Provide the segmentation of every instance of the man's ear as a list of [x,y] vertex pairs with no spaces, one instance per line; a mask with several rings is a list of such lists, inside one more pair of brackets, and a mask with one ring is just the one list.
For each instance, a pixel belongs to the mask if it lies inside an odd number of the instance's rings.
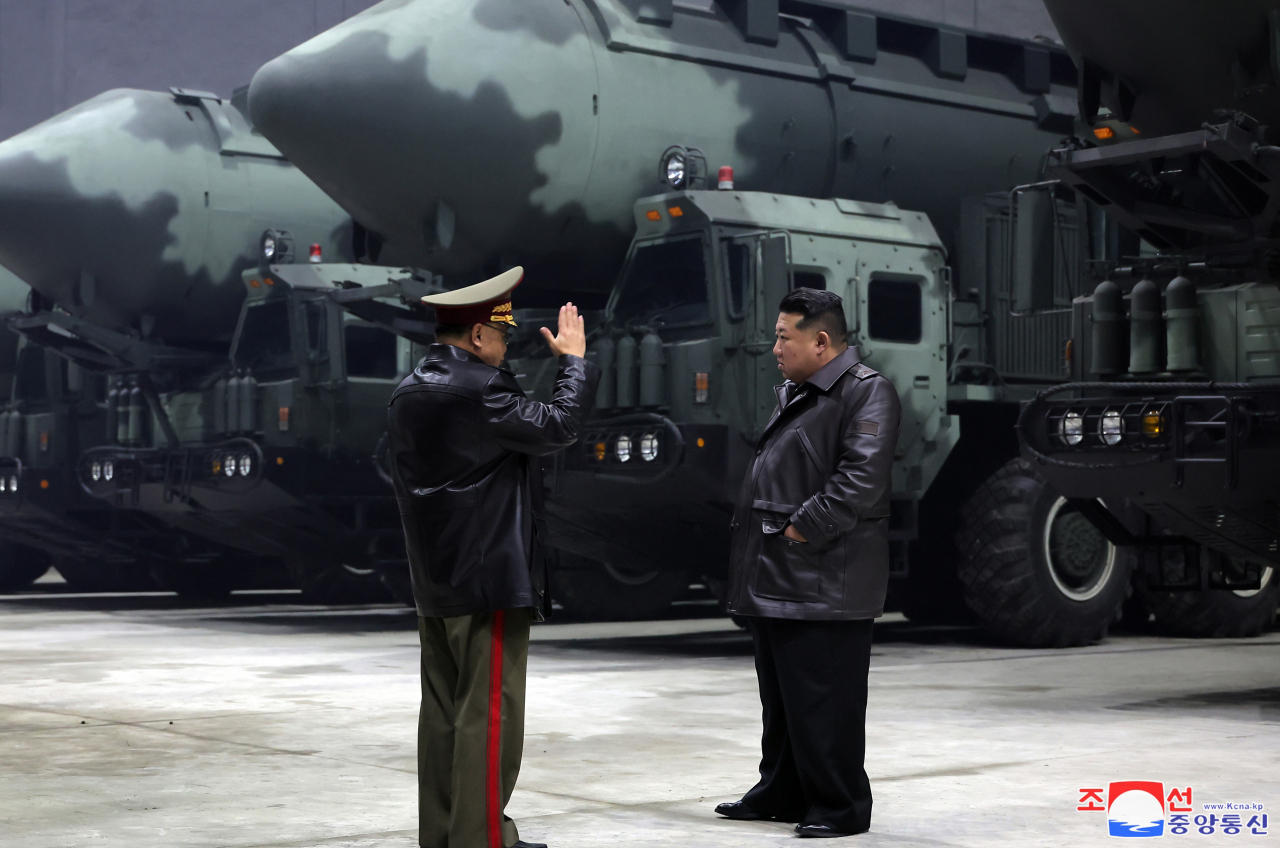
[[829,347],[831,344],[831,340],[829,334],[824,330],[819,330],[815,337],[815,342],[819,348]]
[[471,325],[470,337],[473,347],[480,348],[482,344],[482,337],[481,326],[478,322]]

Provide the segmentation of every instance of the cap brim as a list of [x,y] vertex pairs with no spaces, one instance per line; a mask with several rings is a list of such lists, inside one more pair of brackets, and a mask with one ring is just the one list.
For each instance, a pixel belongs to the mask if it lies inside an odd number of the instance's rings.
[[500,299],[509,293],[523,281],[523,266],[515,266],[507,271],[489,279],[476,284],[452,291],[424,296],[420,299],[423,304],[433,306],[458,307],[474,305]]

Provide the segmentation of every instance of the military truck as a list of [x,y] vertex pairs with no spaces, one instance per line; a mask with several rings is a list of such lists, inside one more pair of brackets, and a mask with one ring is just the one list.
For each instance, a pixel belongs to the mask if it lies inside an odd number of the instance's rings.
[[[168,92],[122,90],[105,93],[0,144],[0,260],[33,290],[27,309],[11,317],[10,325],[24,336],[16,382],[0,423],[9,443],[0,452],[5,491],[0,493],[0,532],[42,563],[52,557],[70,583],[82,589],[118,589],[160,585],[188,594],[216,596],[246,584],[263,563],[306,546],[245,544],[261,535],[232,525],[189,522],[167,489],[154,512],[146,499],[94,497],[95,486],[119,488],[133,466],[94,459],[162,447],[182,454],[190,440],[219,444],[260,427],[228,422],[200,399],[218,397],[225,412],[228,385],[236,398],[279,358],[279,342],[290,343],[274,306],[245,313],[246,294],[256,292],[243,275],[263,263],[347,259],[377,251],[342,212],[247,123],[242,92],[230,100],[177,88]],[[228,352],[246,313],[238,362],[228,362]],[[328,349],[302,355],[328,369]],[[295,410],[292,426],[305,435],[305,410]],[[351,414],[344,394],[335,391],[338,415]],[[375,574],[365,576],[370,589],[382,591]],[[317,377],[327,386],[342,378]],[[245,408],[261,406],[255,394]]]
[[[588,354],[604,371],[596,409],[580,443],[547,466],[549,541],[561,554],[556,576],[561,602],[571,608],[643,616],[669,603],[694,580],[720,589],[726,576],[731,508],[757,437],[776,408],[777,368],[772,352],[778,301],[793,287],[810,286],[841,294],[851,337],[865,361],[891,379],[899,391],[905,412],[892,476],[891,606],[921,620],[954,620],[963,615],[961,579],[971,567],[961,546],[970,523],[961,516],[991,510],[980,492],[1018,452],[1013,428],[1018,402],[1065,378],[1060,351],[1068,326],[1061,315],[1009,315],[1021,273],[1008,263],[1010,221],[1007,197],[975,197],[963,203],[964,296],[957,298],[946,251],[927,215],[890,205],[723,189],[674,192],[642,198],[635,205],[636,236],[601,323],[592,331]],[[1078,644],[1098,639],[1112,622],[1128,588],[1128,571],[1114,569],[1099,604],[1077,604],[1050,583],[1026,604],[1040,618],[1035,629],[1009,629],[986,605],[967,598],[982,622],[1012,641],[1042,645]],[[1043,517],[1010,541],[1030,547],[1075,529],[1066,515]],[[539,391],[546,391],[554,365],[547,358],[513,360],[511,366]],[[1089,567],[1090,552],[1055,544],[1052,561],[1059,573]],[[1060,262],[1049,270],[1064,297],[1074,269]],[[1073,223],[1057,234],[1068,245],[1076,238]]]
[[[1176,3],[1153,19],[1134,3],[1053,3],[1046,4],[1083,69],[1079,114],[1074,142],[1050,154],[1047,173],[1057,184],[1042,190],[1077,196],[1142,238],[1145,249],[1113,261],[1093,263],[1096,288],[1070,303],[1072,322],[1069,352],[1071,383],[1039,395],[1024,411],[1019,430],[1027,463],[1048,480],[1063,505],[1091,521],[1096,544],[1135,566],[1136,611],[1174,634],[1199,636],[1248,636],[1271,626],[1280,597],[1280,486],[1274,477],[1280,462],[1280,246],[1276,236],[1280,171],[1273,122],[1279,116],[1276,11],[1267,4],[1248,3],[1219,8]],[[1042,308],[1046,297],[1032,288],[1029,307]],[[1179,44],[1177,60],[1163,48]]]
[[[309,264],[269,265],[244,273],[245,299],[224,372],[211,373],[199,387],[161,394],[148,436],[87,450],[79,459],[77,474],[86,491],[115,505],[145,513],[191,535],[219,543],[247,555],[281,559],[306,598],[325,603],[356,603],[386,599],[377,566],[404,561],[402,530],[385,463],[385,405],[393,389],[412,366],[414,341],[429,341],[430,327],[399,323],[399,335],[354,313],[380,314],[399,307],[364,297],[352,310],[338,304],[328,278],[317,275]],[[388,278],[388,269],[346,265],[346,276]],[[406,270],[396,290],[427,293],[429,281],[415,281]]]

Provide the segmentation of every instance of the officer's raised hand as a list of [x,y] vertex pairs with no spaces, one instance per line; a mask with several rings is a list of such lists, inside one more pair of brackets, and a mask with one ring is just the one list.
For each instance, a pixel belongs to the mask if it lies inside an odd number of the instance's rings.
[[568,354],[584,358],[586,350],[585,329],[584,318],[579,315],[577,307],[570,302],[560,308],[558,334],[554,336],[549,328],[542,327],[541,332],[553,353],[557,356]]

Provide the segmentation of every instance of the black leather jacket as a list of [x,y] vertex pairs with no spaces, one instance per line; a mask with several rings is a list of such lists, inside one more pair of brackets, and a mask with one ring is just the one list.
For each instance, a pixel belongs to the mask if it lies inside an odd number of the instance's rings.
[[478,357],[451,345],[435,344],[392,396],[387,413],[392,475],[403,525],[417,611],[420,616],[447,617],[491,610],[527,607],[544,614],[549,608],[545,565],[539,549],[535,498],[541,482],[537,459],[572,444],[593,403],[600,370],[582,357],[561,355],[552,403],[545,404],[527,399],[511,372],[484,364]]
[[[892,465],[901,417],[900,398],[890,381],[861,363],[856,347],[849,347],[800,386],[788,382],[778,388],[779,406],[757,443],[756,456],[747,473],[735,508],[727,601],[729,611],[743,615],[810,620],[875,618],[883,612],[889,569],[887,525]],[[789,522],[807,542],[787,540],[783,534]]]

